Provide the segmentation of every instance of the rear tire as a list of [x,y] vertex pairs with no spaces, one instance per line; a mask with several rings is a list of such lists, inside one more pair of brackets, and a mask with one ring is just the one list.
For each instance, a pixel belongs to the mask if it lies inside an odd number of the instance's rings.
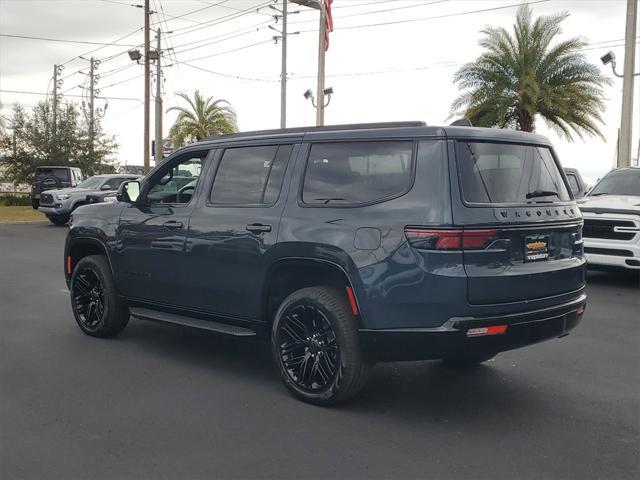
[[38,209],[39,205],[39,200],[34,198],[32,198],[31,201],[32,208],[35,210]]
[[60,225],[58,226],[66,225],[71,217],[68,215],[47,215],[47,217],[50,221],[52,223],[55,225]]
[[125,328],[129,320],[129,310],[126,304],[117,297],[114,282],[109,264],[105,256],[101,255],[91,255],[81,259],[73,270],[70,289],[72,308],[75,319],[82,331],[88,335],[96,337],[108,337],[117,335]]
[[306,402],[318,405],[334,405],[354,397],[365,386],[370,370],[370,364],[364,359],[359,345],[358,326],[344,295],[336,289],[328,287],[311,287],[299,290],[288,296],[282,303],[276,313],[272,328],[272,352],[285,386],[298,398]]
[[490,360],[494,358],[498,354],[494,352],[478,355],[463,355],[454,357],[450,357],[442,359],[442,361],[447,367],[456,368],[473,368],[478,366],[482,363]]

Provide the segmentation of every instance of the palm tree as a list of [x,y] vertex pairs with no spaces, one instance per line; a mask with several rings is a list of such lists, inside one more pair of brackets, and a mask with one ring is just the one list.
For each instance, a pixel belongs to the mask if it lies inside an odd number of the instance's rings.
[[207,136],[233,133],[237,131],[237,121],[235,112],[225,99],[214,100],[212,96],[205,99],[197,89],[192,100],[185,93],[178,93],[178,96],[185,100],[190,108],[176,106],[169,108],[167,112],[175,110],[179,112],[175,122],[169,132],[169,136],[174,146],[179,147],[186,141],[191,142],[201,140]]
[[535,130],[536,115],[540,115],[548,126],[562,137],[573,141],[572,132],[582,138],[584,133],[603,137],[597,123],[602,123],[601,112],[605,110],[602,86],[610,84],[610,80],[601,74],[598,68],[587,61],[580,50],[588,44],[582,37],[553,42],[561,32],[560,23],[568,17],[568,13],[539,17],[534,20],[530,8],[524,5],[518,9],[512,35],[506,28],[485,27],[482,31],[483,37],[479,44],[486,50],[478,59],[461,67],[456,73],[454,78],[461,88],[468,90],[455,100],[452,106],[452,116],[462,114],[477,126],[509,128],[531,132]]

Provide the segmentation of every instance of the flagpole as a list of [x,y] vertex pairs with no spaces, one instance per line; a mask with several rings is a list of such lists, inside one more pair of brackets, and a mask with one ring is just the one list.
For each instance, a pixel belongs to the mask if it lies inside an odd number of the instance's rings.
[[316,120],[316,126],[324,126],[324,110],[325,104],[324,100],[325,78],[325,59],[326,15],[325,2],[324,0],[320,0],[319,30],[318,53],[317,93]]

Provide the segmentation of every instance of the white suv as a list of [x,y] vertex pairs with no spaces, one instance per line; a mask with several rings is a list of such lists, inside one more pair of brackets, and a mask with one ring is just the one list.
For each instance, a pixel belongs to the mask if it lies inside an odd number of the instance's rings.
[[593,265],[620,267],[631,269],[640,270],[640,168],[631,167],[612,170],[604,177],[597,184],[579,204],[584,220],[583,238],[584,242],[584,250],[588,264]]

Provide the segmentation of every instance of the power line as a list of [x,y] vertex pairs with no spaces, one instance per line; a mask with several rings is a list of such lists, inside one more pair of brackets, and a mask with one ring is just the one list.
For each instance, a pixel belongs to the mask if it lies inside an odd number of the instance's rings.
[[198,61],[204,59],[223,55],[250,48],[264,44],[268,43],[272,43],[272,38],[267,40],[239,47],[233,49],[204,56],[196,58],[188,59],[182,62],[191,62]]
[[[249,31],[240,32],[222,39],[214,40],[210,42],[176,51],[176,53],[182,53],[209,46],[227,41],[236,38],[250,34],[254,33],[260,30],[263,27],[257,27],[259,28],[249,30]],[[269,21],[265,22],[269,24]]]
[[174,29],[174,32],[178,32],[180,33],[175,33],[170,37],[172,38],[197,31],[202,29],[221,24],[222,23],[239,18],[245,15],[253,13],[253,11],[271,4],[271,2],[269,1],[240,11],[229,15],[203,22],[199,22],[199,26],[191,26]]
[[[356,16],[361,16],[373,14],[383,13],[407,9],[412,8],[423,7],[436,4],[447,2],[452,0],[435,0],[430,2],[410,5],[404,5],[399,7],[395,7],[379,10],[367,11],[349,14],[347,15],[335,16],[334,19],[342,19],[351,17]],[[314,18],[309,20],[305,20],[290,22],[290,24],[300,24],[304,23],[317,22]]]
[[[20,91],[16,90],[12,90],[0,89],[0,92],[5,93],[25,94],[45,96],[45,97],[49,94],[46,92]],[[111,100],[135,101],[142,102],[142,100],[136,98],[128,97],[109,97],[101,96],[101,98]],[[71,94],[66,97],[83,98],[83,95],[77,95]]]
[[188,63],[183,61],[179,61],[178,63],[188,66],[192,68],[206,72],[215,75],[227,78],[239,79],[240,80],[261,82],[272,83],[278,83],[280,80],[275,80],[263,78],[254,78],[237,75],[218,72],[206,69],[198,66],[192,65]]
[[[249,33],[253,33],[259,30],[263,26],[271,23],[271,19],[254,24],[250,26],[222,34],[220,34],[202,39],[184,43],[179,45],[175,48],[179,49],[183,47],[196,44],[210,40],[220,39],[220,38],[229,36],[234,34],[243,32],[248,34]],[[235,36],[228,38],[236,38]]]
[[[171,59],[173,55],[173,61],[177,61],[177,58],[175,54],[175,47],[172,40],[165,37],[168,35],[164,35],[162,39],[164,41],[167,52],[170,59]],[[164,22],[165,29],[165,33],[169,34],[169,29],[164,10],[162,0],[158,0],[158,4],[160,7],[160,14]],[[153,0],[154,4],[154,8],[157,10],[156,0]]]
[[111,84],[101,87],[102,90],[124,83],[140,78],[144,76],[144,74],[140,74],[133,77],[128,78],[120,81],[115,82]]
[[16,38],[34,40],[56,42],[68,43],[81,44],[98,45],[105,46],[128,46],[130,47],[135,45],[120,44],[100,42],[86,41],[79,40],[59,39],[53,38],[32,36],[11,34],[0,33],[0,37]]
[[165,15],[167,16],[172,20],[180,19],[184,21],[188,21],[196,23],[200,22],[189,19],[183,18],[185,17],[192,14],[211,8],[225,3],[230,0],[223,0],[216,4],[208,4],[207,6],[194,10],[188,12],[177,16],[167,15],[169,14]]
[[[537,0],[523,3],[513,4],[496,7],[475,10],[427,17],[415,18],[369,24],[354,25],[334,28],[334,30],[344,30],[366,28],[399,24],[419,22],[429,20],[446,18],[473,14],[499,10],[517,7],[524,5],[530,5],[548,2],[549,0]],[[317,29],[311,29],[309,30],[301,30],[301,33],[317,32]]]

